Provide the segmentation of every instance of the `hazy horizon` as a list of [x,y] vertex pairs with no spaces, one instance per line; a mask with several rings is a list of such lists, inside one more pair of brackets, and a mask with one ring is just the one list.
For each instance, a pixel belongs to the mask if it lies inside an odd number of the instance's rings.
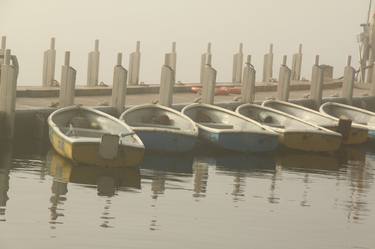
[[160,70],[165,53],[170,51],[172,42],[177,41],[177,80],[184,82],[198,82],[199,78],[200,55],[205,51],[208,42],[212,42],[213,66],[218,72],[218,82],[231,81],[232,65],[232,56],[238,49],[239,42],[244,42],[244,54],[251,54],[258,74],[257,79],[261,79],[264,54],[268,49],[270,43],[274,44],[275,57],[274,66],[274,77],[277,78],[279,65],[284,54],[288,55],[288,65],[291,66],[291,55],[296,52],[300,43],[304,45],[303,76],[309,78],[312,65],[316,54],[321,54],[321,64],[329,64],[335,66],[335,77],[341,76],[348,55],[353,55],[353,66],[358,67],[358,44],[355,37],[361,32],[360,24],[366,21],[368,1],[317,0],[313,1],[290,0],[274,1],[235,0],[231,1],[165,0],[156,2],[144,0],[132,1],[92,1],[84,0],[79,2],[70,0],[61,1],[53,0],[48,1],[36,0],[0,0],[1,13],[0,18],[0,36],[7,35],[7,45],[18,58],[20,65],[19,85],[41,84],[43,52],[48,49],[51,36],[56,38],[57,59],[56,64],[56,79],[60,81],[60,69],[63,62],[63,55],[66,50],[71,51],[71,64],[77,71],[77,84],[85,84],[87,71],[87,53],[93,49],[95,39],[99,39],[101,56],[99,80],[111,85],[114,64],[118,52],[124,52],[124,66],[128,68],[128,54],[134,51],[136,41],[140,39],[142,56],[140,80],[149,83],[160,83]]

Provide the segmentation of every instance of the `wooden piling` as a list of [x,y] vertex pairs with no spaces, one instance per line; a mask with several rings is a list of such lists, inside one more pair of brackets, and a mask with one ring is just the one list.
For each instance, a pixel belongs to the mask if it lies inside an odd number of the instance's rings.
[[[0,138],[4,140],[10,140],[14,138],[15,118],[16,92],[18,71],[18,63],[13,63],[13,65],[10,64],[11,60],[11,51],[5,48],[3,64],[1,64],[0,75],[0,113],[2,116],[3,128],[0,135]],[[16,60],[16,56],[12,56],[15,60]],[[1,47],[4,48],[4,46]]]
[[[6,45],[6,36],[2,36],[1,39],[0,55],[4,56],[5,55]],[[0,65],[4,64],[4,59],[2,58],[0,58]]]
[[122,53],[118,53],[117,58],[117,65],[115,65],[114,70],[113,80],[112,97],[111,102],[112,100],[112,107],[116,109],[118,115],[120,115],[125,109],[126,94],[127,88],[127,78],[128,72],[122,65]]
[[279,80],[277,90],[277,99],[280,100],[284,101],[288,101],[289,97],[289,91],[291,76],[291,70],[287,67],[286,63],[287,61],[287,57],[285,54],[283,57],[283,62],[280,68],[279,75]]
[[302,60],[303,56],[302,51],[302,44],[300,44],[298,53],[297,53],[293,55],[292,66],[292,77],[291,75],[292,80],[294,80],[299,81],[301,78]]
[[203,72],[202,83],[201,81],[202,87],[202,103],[209,104],[214,104],[214,100],[216,81],[217,72],[211,65],[211,56],[207,56],[206,59],[206,63]]
[[54,82],[55,78],[55,65],[56,57],[55,42],[55,38],[51,38],[50,44],[50,48],[44,52],[43,72],[42,79],[42,83],[43,87],[45,87],[52,86]]
[[59,97],[59,106],[62,107],[70,106],[74,104],[75,91],[76,75],[76,70],[70,66],[70,52],[66,50],[65,55],[65,62],[61,70],[61,81]]
[[87,86],[93,87],[98,85],[99,69],[100,56],[99,47],[99,40],[95,40],[95,44],[94,51],[91,51],[88,56],[88,61],[87,80]]
[[165,56],[165,61],[163,67],[162,65],[161,73],[161,77],[159,95],[159,104],[170,107],[171,105],[172,107],[173,99],[173,93],[175,81],[175,73],[171,66],[167,64],[169,63],[169,57],[167,53]]
[[268,82],[272,79],[273,75],[273,44],[270,44],[269,51],[268,53],[264,55],[263,73],[263,82]]
[[351,65],[351,56],[348,56],[347,65],[344,70],[344,74],[343,85],[341,93],[341,97],[345,98],[346,102],[351,105],[352,103],[353,94],[353,90],[355,78],[356,71]]
[[212,58],[211,49],[211,43],[209,42],[207,46],[207,51],[201,55],[201,59],[200,74],[200,81],[202,84],[204,75],[205,68],[207,61],[210,61],[210,65],[211,63]]
[[243,71],[242,86],[241,92],[242,98],[242,102],[245,103],[250,103],[254,102],[255,98],[255,87],[256,75],[256,71],[251,63],[251,55],[248,55]]
[[314,101],[316,108],[319,108],[322,102],[322,96],[324,77],[324,69],[320,67],[319,62],[319,55],[317,55],[316,54],[315,63],[312,68],[311,81],[310,94],[310,98]]
[[243,45],[244,44],[240,43],[238,53],[234,54],[233,58],[233,62],[232,79],[232,83],[237,84],[241,83],[243,62]]
[[137,41],[136,46],[136,51],[130,54],[129,61],[129,85],[137,85],[139,84],[140,74],[140,66],[141,58],[140,45],[140,41]]

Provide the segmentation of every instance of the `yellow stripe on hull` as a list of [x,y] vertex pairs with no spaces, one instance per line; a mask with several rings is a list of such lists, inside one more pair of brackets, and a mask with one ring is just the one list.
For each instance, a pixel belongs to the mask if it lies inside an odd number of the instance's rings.
[[143,161],[144,153],[144,149],[130,146],[120,145],[118,155],[115,159],[110,160],[104,159],[99,156],[99,149],[100,143],[91,142],[76,142],[72,143],[64,139],[56,133],[51,130],[50,136],[50,140],[54,149],[61,155],[65,157],[78,163],[89,165],[103,166],[108,167],[123,167],[136,166]]
[[280,142],[284,145],[289,148],[294,149],[305,151],[321,152],[330,151],[334,151],[338,150],[341,144],[342,138],[341,136],[329,135],[322,133],[316,133],[304,132],[286,132],[280,135]]

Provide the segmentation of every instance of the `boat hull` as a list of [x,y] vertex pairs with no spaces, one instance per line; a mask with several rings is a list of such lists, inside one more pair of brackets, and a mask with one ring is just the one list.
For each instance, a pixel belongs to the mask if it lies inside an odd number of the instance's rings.
[[200,139],[211,144],[212,145],[219,148],[232,151],[245,152],[267,152],[272,151],[276,149],[278,145],[278,136],[274,135],[258,133],[235,132],[213,132],[202,129],[199,129],[199,135]]
[[281,134],[280,139],[280,143],[289,148],[299,150],[305,151],[320,152],[325,152],[334,151],[338,150],[340,146],[342,141],[342,137],[337,135],[332,135],[321,132],[292,131],[286,131]]
[[[342,143],[347,145],[351,145],[362,144],[367,142],[370,136],[370,132],[367,130],[362,128],[358,128],[352,127],[351,128],[349,132],[348,137],[342,139]],[[330,129],[336,132],[339,132],[338,127],[334,128],[336,129]],[[374,133],[374,139],[375,137],[375,131]]]
[[192,135],[175,133],[157,130],[151,131],[153,130],[148,130],[134,129],[136,133],[140,138],[145,146],[146,150],[165,152],[177,153],[182,152],[187,152],[192,150],[196,144],[197,140],[197,136]]
[[99,150],[100,142],[71,142],[65,139],[57,133],[52,129],[50,129],[50,140],[53,147],[60,155],[80,164],[100,166],[111,167],[124,167],[137,166],[142,162],[144,154],[144,148],[124,145],[119,145],[119,149],[118,154],[116,158],[110,160],[101,158],[99,155]]

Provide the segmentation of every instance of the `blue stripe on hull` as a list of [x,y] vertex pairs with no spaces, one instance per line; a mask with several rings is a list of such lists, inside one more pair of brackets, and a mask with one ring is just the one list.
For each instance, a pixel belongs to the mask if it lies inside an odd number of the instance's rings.
[[272,151],[276,149],[278,145],[278,137],[273,135],[252,133],[214,133],[200,130],[200,137],[204,140],[218,147],[228,150],[243,152],[263,152]]
[[150,150],[164,152],[186,152],[192,150],[196,144],[197,138],[196,136],[191,136],[187,135],[164,132],[142,131],[136,131],[137,135],[139,136],[142,141],[144,145],[146,150]]

